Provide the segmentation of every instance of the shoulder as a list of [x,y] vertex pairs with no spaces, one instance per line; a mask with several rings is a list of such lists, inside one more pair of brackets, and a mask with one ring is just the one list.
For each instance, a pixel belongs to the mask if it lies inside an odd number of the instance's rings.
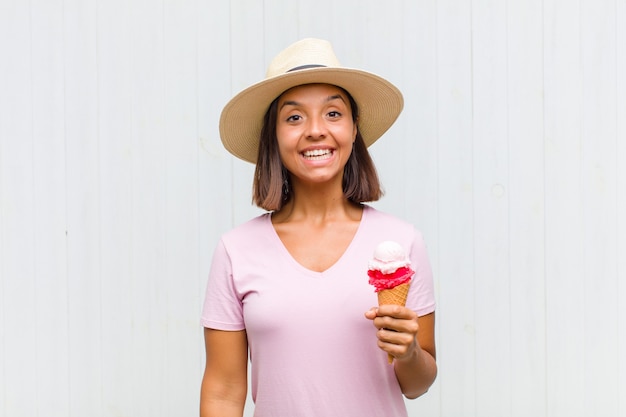
[[232,251],[245,250],[263,245],[266,240],[270,239],[272,230],[271,225],[270,213],[264,213],[245,222],[224,233],[221,237],[220,241],[226,251],[230,253]]
[[403,231],[411,234],[417,232],[413,224],[403,219],[396,216],[376,209],[370,206],[366,205],[364,207],[364,218],[368,226],[376,228],[382,233],[386,230]]
[[232,229],[226,232],[222,236],[222,240],[230,240],[239,238],[243,236],[248,236],[252,233],[265,233],[267,230],[267,224],[272,221],[270,219],[271,213],[264,213],[236,226]]
[[377,243],[384,240],[392,240],[398,242],[406,248],[419,248],[424,246],[423,237],[420,231],[411,223],[406,220],[391,214],[376,209],[366,205],[364,209],[364,218],[365,228],[364,237],[374,243]]

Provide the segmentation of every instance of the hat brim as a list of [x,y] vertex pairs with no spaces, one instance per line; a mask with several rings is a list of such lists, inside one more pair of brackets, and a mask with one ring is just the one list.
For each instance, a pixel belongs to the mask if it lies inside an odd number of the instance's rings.
[[383,135],[395,121],[402,110],[404,102],[401,92],[392,84],[376,74],[351,68],[322,67],[295,71],[266,79],[243,90],[231,99],[224,108],[221,114],[219,126],[221,140],[225,148],[235,156],[247,162],[256,163],[258,152],[258,147],[264,116],[273,100],[287,90],[300,85],[318,83],[331,84],[343,88],[351,94],[359,108],[359,118],[358,127],[367,147],[371,145]]

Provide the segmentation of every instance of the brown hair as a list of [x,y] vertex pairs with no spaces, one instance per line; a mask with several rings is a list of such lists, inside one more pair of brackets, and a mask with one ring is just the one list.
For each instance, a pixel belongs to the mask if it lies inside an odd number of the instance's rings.
[[[264,117],[263,127],[261,131],[257,161],[253,184],[253,202],[258,206],[269,211],[280,210],[285,203],[291,198],[291,190],[289,184],[289,173],[281,161],[276,134],[276,122],[279,96],[271,104]],[[348,200],[357,203],[375,201],[381,198],[383,194],[375,166],[358,128],[352,152],[344,168],[342,185],[344,194]],[[349,99],[353,122],[357,123],[359,115],[357,103],[349,93],[342,89]]]

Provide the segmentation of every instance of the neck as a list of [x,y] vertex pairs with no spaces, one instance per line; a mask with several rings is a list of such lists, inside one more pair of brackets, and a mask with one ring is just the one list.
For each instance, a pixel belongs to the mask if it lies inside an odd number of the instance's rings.
[[343,191],[340,185],[332,187],[315,184],[309,185],[294,183],[292,186],[292,197],[288,203],[279,211],[273,214],[274,222],[301,221],[305,221],[324,222],[330,220],[336,220],[360,218],[360,205],[351,202],[344,196]]

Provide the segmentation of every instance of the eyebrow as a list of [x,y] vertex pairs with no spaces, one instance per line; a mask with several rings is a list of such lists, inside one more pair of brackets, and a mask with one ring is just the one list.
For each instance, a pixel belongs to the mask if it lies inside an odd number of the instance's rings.
[[[342,95],[338,94],[329,96],[325,99],[325,103],[327,103],[337,99],[339,99],[345,103],[346,103]],[[294,100],[289,100],[282,103],[283,104],[279,107],[279,111],[284,107],[289,105],[294,106],[299,106],[302,104]]]

